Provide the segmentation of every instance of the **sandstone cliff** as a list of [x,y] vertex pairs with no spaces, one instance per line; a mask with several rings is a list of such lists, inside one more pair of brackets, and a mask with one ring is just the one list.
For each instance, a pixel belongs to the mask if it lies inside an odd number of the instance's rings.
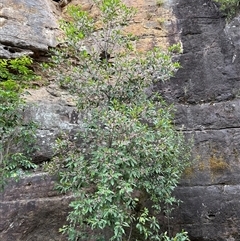
[[[174,219],[170,220],[171,228],[173,232],[184,229],[188,231],[192,240],[217,241],[240,240],[240,180],[239,176],[240,128],[239,118],[240,102],[239,98],[240,84],[239,54],[240,46],[239,17],[234,18],[231,22],[227,23],[214,2],[210,0],[166,0],[163,7],[158,6],[156,0],[125,0],[127,4],[137,7],[139,10],[134,22],[128,29],[141,38],[137,48],[143,51],[157,45],[163,47],[180,41],[183,47],[183,53],[180,58],[182,67],[171,81],[165,84],[159,83],[158,90],[169,102],[175,103],[177,110],[175,119],[177,128],[183,128],[187,137],[194,139],[193,164],[186,172],[175,194],[183,201],[173,214]],[[0,196],[0,240],[6,241],[19,240],[25,241],[30,240],[38,241],[67,240],[58,233],[58,228],[64,224],[68,208],[69,197],[59,195],[53,189],[53,180],[45,174],[37,173],[25,178],[16,183],[12,182]],[[40,3],[30,0],[11,0],[0,3],[0,57],[14,57],[28,52],[37,58],[47,52],[48,47],[56,45],[59,34],[57,18],[64,16],[65,9],[60,8],[58,4],[50,0],[45,0]],[[75,113],[74,100],[63,91],[56,89],[54,83],[46,88],[29,91],[31,95],[26,98],[30,103],[29,108],[25,114],[25,118],[32,118],[39,122],[38,136],[40,149],[34,156],[35,163],[52,159],[54,139],[60,130],[74,131],[79,123]],[[91,5],[87,0],[73,0],[71,4],[82,4],[85,9],[89,9]],[[163,23],[159,24],[159,19],[163,19]]]

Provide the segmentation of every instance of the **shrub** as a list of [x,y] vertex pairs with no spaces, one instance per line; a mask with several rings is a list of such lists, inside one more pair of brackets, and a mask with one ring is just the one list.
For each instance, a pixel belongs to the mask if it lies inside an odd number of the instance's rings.
[[0,59],[0,177],[1,175],[0,184],[1,188],[3,188],[8,178],[13,177],[17,178],[21,173],[21,169],[27,169],[36,167],[36,165],[30,162],[30,155],[33,150],[33,146],[36,126],[33,122],[29,123],[24,123],[22,115],[22,111],[24,107],[24,103],[21,97],[22,88],[27,86],[30,80],[35,79],[36,77],[31,69],[29,68],[33,61],[28,57],[25,56],[20,58],[8,60],[4,59]]
[[[62,48],[54,51],[54,61],[57,65],[58,78],[62,86],[78,96],[78,107],[82,123],[78,134],[74,137],[67,133],[57,140],[56,147],[56,156],[49,168],[60,176],[57,187],[62,193],[71,192],[75,195],[75,199],[70,205],[72,209],[67,219],[69,223],[60,230],[68,235],[70,240],[166,240],[167,235],[162,232],[158,217],[159,213],[165,210],[169,211],[169,207],[178,201],[171,195],[189,159],[189,150],[186,145],[182,133],[175,130],[172,120],[173,107],[166,104],[158,94],[151,91],[155,83],[168,80],[179,67],[179,63],[172,61],[171,53],[165,53],[157,48],[145,53],[139,53],[134,50],[135,37],[124,32],[124,27],[133,16],[134,10],[125,6],[120,0],[95,0],[95,5],[99,10],[99,16],[97,21],[87,13],[76,7],[70,7],[69,12],[73,22],[62,22],[62,27],[66,34],[66,40]],[[173,240],[189,240],[184,232]]]

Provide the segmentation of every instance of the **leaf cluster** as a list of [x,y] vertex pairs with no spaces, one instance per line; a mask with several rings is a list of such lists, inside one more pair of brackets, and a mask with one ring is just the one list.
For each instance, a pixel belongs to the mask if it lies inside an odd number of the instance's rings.
[[22,88],[26,87],[30,85],[30,81],[38,78],[35,74],[31,67],[33,63],[32,59],[30,57],[26,56],[22,56],[22,57],[14,59],[0,59],[0,80],[1,82],[8,81],[15,81],[16,86],[18,84],[19,86],[14,87],[16,88]]
[[0,175],[1,177],[0,184],[2,188],[9,177],[18,177],[21,173],[21,168],[25,169],[34,168],[36,165],[30,162],[29,158],[32,151],[35,138],[35,134],[36,125],[33,123],[24,123],[22,113],[24,107],[24,103],[21,97],[22,88],[29,84],[29,80],[37,79],[30,67],[33,61],[28,57],[25,56],[20,58],[7,60],[2,58],[0,61]]
[[238,13],[240,8],[240,4],[239,0],[216,0],[214,1],[220,4],[220,9],[224,12],[226,13],[228,21],[229,20],[230,20]]

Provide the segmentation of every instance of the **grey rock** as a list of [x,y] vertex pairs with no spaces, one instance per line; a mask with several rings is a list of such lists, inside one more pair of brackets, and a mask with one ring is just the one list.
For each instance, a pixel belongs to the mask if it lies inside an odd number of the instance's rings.
[[49,49],[47,48],[56,46],[57,42],[56,38],[59,33],[58,25],[56,15],[53,13],[58,11],[52,1],[44,0],[40,1],[22,0],[2,0],[0,4],[0,58],[13,58],[21,56],[21,55],[45,52]]
[[[178,27],[181,31],[181,39],[183,47],[183,53],[180,58],[182,67],[177,73],[175,77],[168,83],[163,84],[159,83],[158,90],[171,102],[188,104],[195,104],[226,101],[234,98],[237,90],[239,89],[239,82],[240,70],[238,66],[240,60],[237,54],[236,46],[233,45],[229,35],[226,31],[226,23],[215,4],[211,1],[201,0],[196,3],[187,0],[185,1],[178,0],[173,6],[174,11],[178,20]],[[170,87],[171,91],[167,91]]]
[[[170,219],[171,229],[174,232],[183,229],[187,230],[189,233],[191,241],[221,241],[232,240],[236,241],[240,240],[240,218],[239,220],[240,212],[239,196],[240,190],[240,185],[213,185],[211,186],[203,186],[181,187],[177,188],[176,192],[178,198],[182,200],[182,203],[173,212],[174,219]],[[171,221],[174,220],[174,223]]]
[[32,120],[34,120],[38,126],[37,131],[37,141],[36,146],[38,147],[36,152],[34,153],[33,160],[36,163],[40,163],[44,161],[49,161],[54,155],[55,140],[63,133],[68,133],[72,135],[81,129],[82,124],[78,116],[78,111],[77,113],[76,107],[72,107],[62,104],[61,101],[57,102],[42,101],[37,103],[29,103],[23,114],[24,116],[24,120],[26,123]]
[[[0,194],[0,240],[7,241],[56,241],[54,240],[64,241],[68,239],[63,235],[58,231],[66,222],[67,215],[70,210],[69,203],[73,198],[72,194],[63,195],[56,191],[55,186],[56,177],[50,176],[45,173],[39,173],[36,171],[29,175],[22,176],[19,181],[10,180],[8,184]],[[39,102],[29,103],[26,108],[23,114],[25,123],[33,119],[38,125],[37,134],[37,150],[33,156],[33,162],[39,164],[51,160],[54,155],[54,148],[55,142],[61,133],[65,132],[74,134],[81,127],[81,123],[78,119],[78,114],[75,107],[70,107],[61,103],[61,101],[55,101],[51,102],[46,100]]]
[[214,1],[200,0],[196,2],[188,0],[179,0],[172,6],[178,20],[178,29],[181,29],[181,39],[184,51],[180,59],[182,67],[168,83],[161,83],[157,86],[160,93],[166,98],[168,102],[176,104],[175,124],[178,129],[182,129],[188,140],[192,139],[194,143],[192,151],[193,157],[191,167],[187,169],[175,193],[182,202],[172,214],[171,226],[172,232],[177,232],[183,228],[188,231],[192,241],[207,241],[240,240],[239,231],[240,216],[239,209],[239,155],[240,151],[239,140],[240,133],[239,112],[240,103],[239,96],[240,85],[239,52],[240,48],[239,41],[239,15],[227,24]]
[[71,199],[71,195],[60,195],[54,188],[54,178],[43,173],[39,173],[31,176],[24,177],[18,182],[10,181],[4,192],[0,194],[0,240],[5,241],[41,241],[45,240],[52,241],[58,240],[61,241],[68,239],[59,233],[59,229],[66,223],[66,216],[69,210],[68,205]]

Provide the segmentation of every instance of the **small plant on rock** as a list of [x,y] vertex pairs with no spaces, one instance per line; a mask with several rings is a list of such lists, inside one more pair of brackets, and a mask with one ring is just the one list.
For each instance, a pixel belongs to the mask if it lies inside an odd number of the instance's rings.
[[239,0],[216,0],[214,1],[220,4],[220,9],[224,12],[226,13],[227,17],[228,20],[232,19],[239,11],[240,7],[240,3]]

